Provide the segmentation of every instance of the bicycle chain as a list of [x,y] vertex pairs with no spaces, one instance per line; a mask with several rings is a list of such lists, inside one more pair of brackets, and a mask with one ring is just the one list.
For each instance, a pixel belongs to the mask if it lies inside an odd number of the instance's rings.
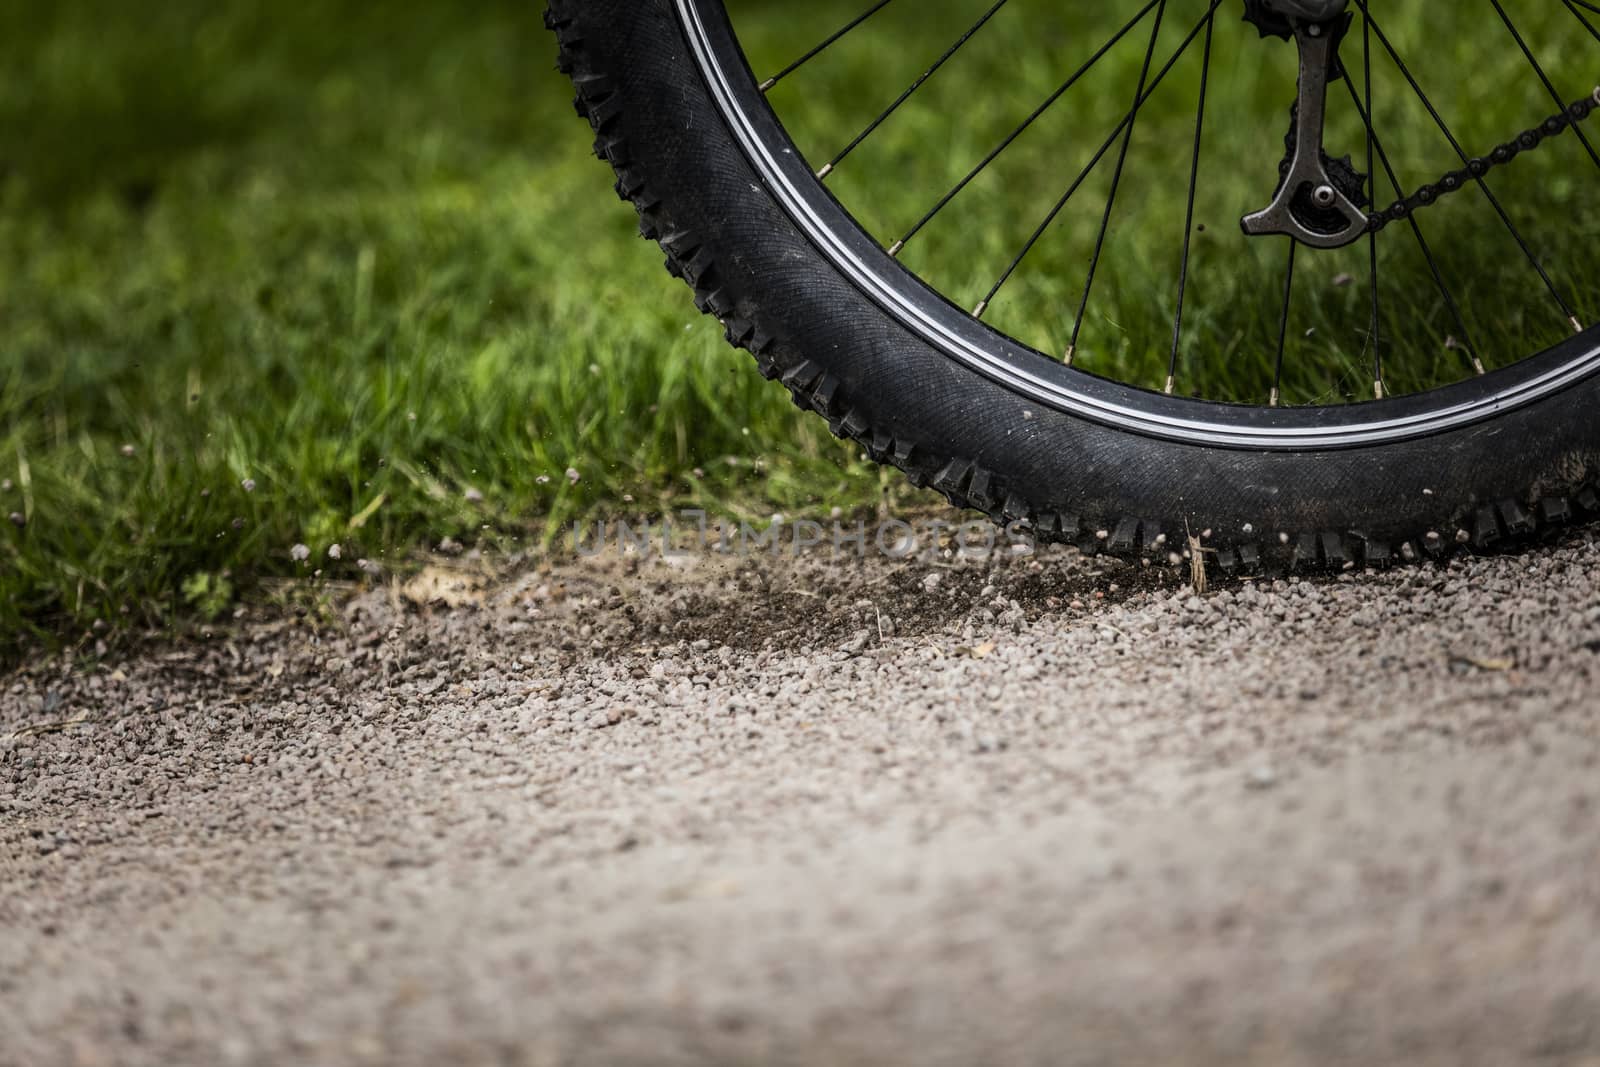
[[1592,94],[1568,106],[1565,110],[1492,150],[1489,154],[1471,159],[1464,168],[1450,172],[1437,181],[1423,186],[1409,196],[1395,202],[1382,211],[1368,215],[1367,233],[1377,233],[1390,224],[1409,218],[1417,212],[1482,179],[1491,171],[1510,162],[1521,154],[1537,149],[1545,140],[1557,136],[1570,127],[1574,129],[1600,108],[1600,87]]

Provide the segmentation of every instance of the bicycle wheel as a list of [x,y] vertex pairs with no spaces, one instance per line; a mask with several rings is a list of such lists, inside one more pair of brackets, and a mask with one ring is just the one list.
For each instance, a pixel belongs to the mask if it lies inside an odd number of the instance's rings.
[[1600,157],[1585,126],[1600,97],[1591,79],[1600,43],[1591,7],[1576,0],[1490,0],[1430,22],[1423,11],[1368,12],[1365,0],[1136,0],[1104,5],[1046,5],[1035,0],[779,5],[698,0],[552,0],[546,18],[619,191],[726,334],[838,433],[957,503],[1094,551],[1187,553],[1193,536],[1222,567],[1373,564],[1517,542],[1596,510],[1600,337],[1589,267],[1600,245],[1584,198],[1600,178]]

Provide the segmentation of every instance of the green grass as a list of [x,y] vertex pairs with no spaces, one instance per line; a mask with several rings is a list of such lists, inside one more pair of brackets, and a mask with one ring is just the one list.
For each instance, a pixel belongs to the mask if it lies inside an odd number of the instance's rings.
[[[89,1],[0,7],[0,518],[0,598],[0,660],[44,640],[223,611],[269,576],[358,577],[359,558],[395,565],[445,536],[511,550],[538,543],[577,515],[709,505],[738,514],[868,505],[896,485],[759,379],[635,236],[634,214],[612,198],[530,0],[451,5],[172,0],[155,6]],[[928,108],[898,116],[841,171],[836,188],[886,240],[1015,119],[1016,101],[1058,80],[1070,44],[1108,17],[1098,4],[1048,6],[1048,32],[996,20],[992,47],[929,83]],[[1281,64],[1231,65],[1215,92],[1237,94],[1256,121],[1214,124],[1208,152],[1242,161],[1203,195],[1185,384],[1248,400],[1260,392],[1276,316],[1270,293],[1280,247],[1233,240],[1241,204],[1260,206],[1289,96]],[[1084,331],[1089,369],[1160,382],[1181,214],[1153,182],[1150,154],[1182,157],[1194,99],[1193,68],[1181,66],[1134,144],[1114,242]],[[1096,90],[1059,114],[916,245],[906,261],[969,301],[1092,147],[1082,132],[1116,113],[1115,93]],[[807,152],[821,152],[936,53],[969,5],[950,1],[896,22],[886,16],[773,96]],[[1362,273],[1359,249],[1316,261],[1295,335],[1290,387],[1299,402],[1361,393],[1360,287],[1328,284],[1338,272]],[[1435,226],[1490,362],[1513,359],[1549,328],[1504,295],[1523,283],[1498,234],[1478,235],[1478,213],[1448,209]],[[994,322],[1050,350],[1063,344],[1093,229],[1065,217],[994,311]],[[1449,328],[1430,290],[1413,285],[1390,304],[1395,349],[1428,353],[1394,373],[1409,388],[1455,373],[1440,342]],[[735,8],[759,64],[790,56],[799,38],[835,21],[850,4],[741,3]],[[1526,124],[1525,112],[1486,100],[1462,124],[1471,145]],[[1559,264],[1557,279],[1570,288],[1600,247],[1590,220],[1569,231],[1586,251]],[[1481,55],[1441,48],[1429,58],[1491,74]],[[1108,85],[1137,74],[1137,52],[1108,64]],[[1166,45],[1193,21],[1175,0]],[[1576,201],[1576,186],[1545,183],[1556,202]],[[1105,194],[1105,171],[1084,190],[1091,205]],[[1444,166],[1435,146],[1418,176]],[[904,176],[888,195],[873,176]],[[1416,272],[1399,249],[1390,269]]]
[[[392,562],[445,536],[515,549],[595,507],[643,511],[696,504],[765,511],[864,502],[880,492],[881,477],[764,383],[661,268],[660,253],[637,239],[634,212],[613,198],[532,2],[392,6],[174,0],[151,11],[105,2],[5,10],[0,29],[0,415],[0,514],[24,517],[0,528],[0,653],[14,653],[39,634],[79,635],[96,621],[163,625],[190,609],[182,590],[199,575],[227,575],[238,590],[267,575],[356,576],[357,558]],[[315,551],[305,565],[290,558],[298,542]]]

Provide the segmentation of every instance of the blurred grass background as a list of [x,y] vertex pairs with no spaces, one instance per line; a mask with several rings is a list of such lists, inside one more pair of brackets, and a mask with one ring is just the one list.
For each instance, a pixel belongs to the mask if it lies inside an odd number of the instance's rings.
[[[1139,116],[1077,351],[1079,368],[1160,390],[1168,371],[1203,54],[1206,0],[1168,0],[1164,12],[1152,12],[905,249],[900,259],[966,310],[975,307],[1071,182],[1089,165],[1130,105],[1159,14],[1150,77],[1160,78]],[[1240,0],[1226,0],[1217,11],[1177,391],[1230,402],[1265,403],[1273,381],[1287,248],[1284,238],[1245,239],[1238,219],[1272,201],[1296,87],[1296,48],[1244,22]],[[1010,2],[913,99],[829,176],[828,185],[884,247],[892,244],[1143,5]],[[1565,336],[1565,318],[1512,236],[1473,189],[1418,216],[1466,325],[1455,322],[1407,225],[1394,225],[1380,237],[1381,334],[1389,392],[1413,393],[1460,379],[1470,365],[1455,341],[1469,340],[1489,368],[1507,365]],[[1377,22],[1469,153],[1482,154],[1558,110],[1487,1],[1449,8],[1378,0]],[[830,160],[990,4],[965,2],[887,8],[869,21],[875,40],[845,39],[767,94],[798,145],[816,166]],[[1282,387],[1291,404],[1339,404],[1373,398],[1368,246],[1364,240],[1343,249],[1300,254]],[[1592,322],[1600,219],[1587,205],[1598,172],[1580,142],[1568,133],[1492,176],[1492,187],[1566,299]],[[1070,339],[1119,153],[1114,144],[985,314],[985,321],[1059,359]],[[1462,165],[1376,37],[1371,42],[1375,124],[1406,193]],[[1560,0],[1502,0],[1566,103],[1593,91],[1600,47]],[[798,52],[792,20],[773,19],[759,1],[732,0],[758,78],[780,69]],[[1330,85],[1326,149],[1366,172],[1366,133],[1346,86]],[[1360,18],[1339,51],[1360,89],[1366,79]],[[1385,208],[1398,196],[1384,174],[1377,199]]]
[[[393,567],[446,537],[512,551],[539,543],[576,516],[706,505],[734,515],[869,505],[903,489],[759,379],[635,235],[634,212],[612,198],[532,0],[396,4],[79,0],[55,5],[0,4],[0,517],[0,659],[36,643],[222,611],[268,576],[360,577],[358,559]],[[1048,34],[1024,16],[993,25],[990,46],[929,84],[928,108],[898,117],[841,170],[834,187],[885,242],[1058,79],[1071,55],[1037,41],[1080,42],[1112,16],[1100,5],[1050,5]],[[1192,342],[1185,385],[1247,400],[1264,391],[1261,338],[1277,328],[1271,288],[1282,246],[1233,241],[1241,203],[1271,197],[1257,163],[1275,165],[1292,90],[1292,62],[1229,65],[1215,93],[1236,92],[1260,123],[1214,118],[1208,152],[1231,163],[1202,197]],[[1160,383],[1181,220],[1151,159],[1186,157],[1197,67],[1181,66],[1136,144],[1118,223],[1143,236],[1116,243],[1085,330],[1089,369]],[[906,261],[962,299],[981,289],[1060,189],[1063,169],[1093,150],[1076,123],[1118,114],[1120,96],[1097,88],[1041,125],[1037,141],[925,234]],[[773,96],[804,150],[825,156],[969,22],[972,5],[949,0],[875,23]],[[1319,264],[1296,335],[1295,400],[1337,400],[1363,391],[1362,287],[1328,283],[1349,268],[1333,257]],[[1498,235],[1476,240],[1478,214],[1441,212],[1440,231],[1492,362],[1508,362],[1544,332],[1502,296],[1522,283]],[[1061,346],[1080,283],[1086,229],[1067,220],[996,306],[993,322],[1046,349]],[[758,64],[778,62],[856,5],[742,0],[730,6]],[[1394,342],[1431,354],[1399,374],[1416,388],[1460,370],[1441,342],[1451,329],[1430,289],[1419,288],[1390,314],[1410,333]],[[1464,138],[1498,137],[1546,113],[1484,106],[1466,112]],[[1462,45],[1429,58],[1491,74],[1482,54]],[[1163,44],[1175,45],[1200,6],[1176,0]],[[1132,84],[1144,37],[1105,74]],[[1579,192],[1547,175],[1538,191],[1565,203]],[[1585,275],[1582,255],[1560,264],[1562,285]],[[1594,257],[1593,225],[1581,218],[1570,230]],[[1106,172],[1084,194],[1097,216]],[[1417,17],[1393,18],[1414,38],[1428,29]],[[1438,145],[1413,176],[1435,177]]]

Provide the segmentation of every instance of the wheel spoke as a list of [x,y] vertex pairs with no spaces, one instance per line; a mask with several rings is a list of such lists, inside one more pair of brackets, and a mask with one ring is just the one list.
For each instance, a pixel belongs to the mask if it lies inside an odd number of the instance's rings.
[[[1575,332],[1581,332],[1582,326],[1565,297],[1559,291],[1543,265],[1535,255],[1482,175],[1473,174],[1473,178],[1530,264],[1539,275],[1550,295],[1558,305]],[[1470,159],[1432,102],[1423,90],[1376,20],[1370,14],[1368,0],[1355,0],[1367,22],[1409,85],[1458,156],[1464,166],[1470,166]]]
[[1224,0],[1213,0],[1207,12],[1187,35],[1161,69],[1148,83],[1130,111],[1124,115],[1095,153],[1033,232],[982,301],[976,307],[973,314],[980,318],[1023,261],[1059,216],[1073,196],[1095,169],[1125,130],[1131,125],[1138,110],[1157,90],[1165,77],[1182,57]]
[[1191,167],[1188,188],[1184,238],[1177,301],[1168,370],[1164,391],[1170,396],[1175,390],[1181,339],[1184,307],[1187,293],[1194,222],[1196,195],[1199,172],[1215,23],[1214,12],[1207,19]]
[[[1373,350],[1374,369],[1373,376],[1375,400],[1383,400],[1385,393],[1379,279],[1379,264],[1376,232],[1369,232],[1369,284],[1371,303],[1371,314],[1369,335]],[[1377,179],[1375,165],[1375,132],[1371,122],[1365,121],[1365,116],[1373,115],[1373,94],[1370,23],[1363,19],[1363,65],[1365,89],[1364,123],[1366,131],[1366,165],[1372,192],[1372,200],[1376,202]]]
[[[1166,0],[1161,0],[1144,59],[1139,81],[1134,94],[1134,100],[1122,138],[1110,188],[1091,260],[1082,298],[1075,317],[1069,344],[1063,358],[1068,365],[1073,362],[1094,283],[1114,209],[1128,154],[1140,112],[1145,89],[1166,9]],[[1206,21],[1208,25],[1212,16],[1208,14]]]
[[1129,22],[1124,25],[1075,71],[950,190],[898,240],[888,250],[890,255],[898,255],[901,250],[1061,98],[1075,85],[1119,42],[1136,27],[1161,0],[1149,0]]
[[889,4],[892,0],[878,0],[874,4],[780,71],[760,84],[759,89],[764,93],[768,91],[782,80],[808,63],[865,22]]
[[829,162],[818,173],[819,179],[825,179],[859,146],[891,117],[936,73],[951,60],[1010,0],[997,0],[978,20],[975,24],[968,29],[886,109],[863,129]]
[[[1457,299],[1446,284],[1431,247],[1414,215],[1407,214],[1406,219],[1429,269],[1434,282],[1446,304],[1459,332],[1459,343],[1455,346],[1465,351],[1476,373],[1482,376],[1486,371],[1473,346]],[[1350,94],[1352,102],[1370,136],[1373,149],[1397,197],[1405,196],[1400,180],[1376,131],[1369,112],[1363,105],[1355,87],[1347,75],[1343,80]]]
[[1280,405],[1282,393],[1282,380],[1289,316],[1292,300],[1296,253],[1299,243],[1291,238],[1288,242],[1288,251],[1276,354],[1273,385],[1270,394],[1269,405],[1276,408]]
[[[1583,13],[1576,0],[1563,0],[1565,5],[1596,41],[1600,43],[1600,31]],[[1582,6],[1600,14],[1600,9],[1584,3]]]

